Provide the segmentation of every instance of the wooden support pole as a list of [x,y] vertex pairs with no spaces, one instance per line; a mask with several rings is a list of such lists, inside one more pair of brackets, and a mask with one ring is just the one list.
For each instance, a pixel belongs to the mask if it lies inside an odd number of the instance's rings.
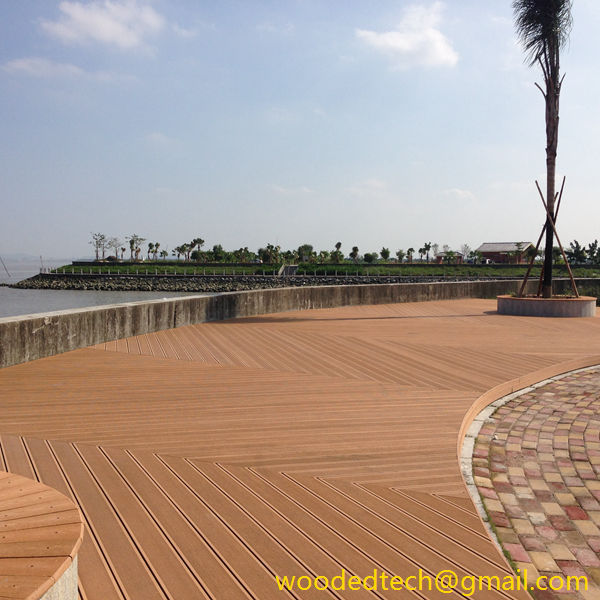
[[536,179],[536,185],[541,199],[544,206],[546,210],[546,213],[551,224],[558,243],[570,277],[571,283],[575,297],[579,297],[579,296],[572,272],[562,245],[556,229],[553,216],[551,215],[540,188],[540,187]]
[[[524,291],[540,245],[542,239],[546,230],[547,225],[547,221],[545,221],[540,235],[537,243],[535,247],[535,254],[532,255],[527,271],[520,289],[517,297],[523,297]],[[565,183],[566,177],[564,175],[559,195],[557,193],[558,199],[555,215],[555,221],[558,215],[561,203]],[[543,265],[542,267],[542,276],[543,274]],[[539,296],[539,290],[537,295]],[[556,196],[555,199],[556,202]]]

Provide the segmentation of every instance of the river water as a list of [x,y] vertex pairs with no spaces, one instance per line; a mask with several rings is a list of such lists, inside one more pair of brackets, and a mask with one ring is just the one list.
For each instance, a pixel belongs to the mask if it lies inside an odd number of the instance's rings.
[[[0,287],[0,318],[5,317],[68,309],[145,300],[194,295],[210,295],[187,292],[160,292],[73,290],[14,289],[6,287]],[[39,263],[21,261],[17,262],[11,262],[4,260],[8,274],[0,262],[0,283],[13,283],[40,273]],[[54,268],[68,263],[67,261],[56,262],[44,262],[45,267]]]

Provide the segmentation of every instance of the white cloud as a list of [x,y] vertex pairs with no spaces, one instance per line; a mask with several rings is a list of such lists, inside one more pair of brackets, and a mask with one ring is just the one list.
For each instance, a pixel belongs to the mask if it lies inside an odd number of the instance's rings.
[[138,48],[146,48],[147,38],[159,33],[164,27],[165,19],[150,6],[141,4],[134,0],[97,0],[86,4],[80,2],[64,1],[58,6],[62,16],[56,21],[42,21],[42,28],[48,33],[65,43],[81,43],[96,42],[114,46],[124,50]]
[[442,191],[442,195],[446,197],[454,200],[461,203],[465,204],[472,203],[476,201],[476,197],[473,192],[465,189],[455,188],[451,188]]
[[406,69],[413,67],[453,67],[458,61],[458,55],[451,43],[439,29],[443,4],[438,1],[429,7],[414,5],[408,7],[397,29],[381,33],[367,30],[356,29],[356,36],[375,49],[390,56],[394,61],[397,68]]
[[198,36],[198,31],[194,29],[190,29],[184,28],[176,24],[171,24],[171,28],[175,34],[176,34],[180,37],[188,39]]
[[181,141],[178,139],[167,135],[158,131],[153,131],[144,136],[144,141],[151,147],[157,150],[164,151],[170,151],[177,150],[181,145]]
[[289,196],[290,195],[306,194],[310,194],[314,193],[313,190],[305,186],[295,187],[286,187],[274,184],[270,186],[271,190],[277,193],[277,194]]
[[16,75],[24,75],[38,78],[55,79],[86,79],[106,83],[134,81],[135,77],[104,71],[90,72],[86,71],[80,67],[69,63],[60,63],[39,57],[26,57],[9,61],[2,65],[2,68],[5,72]]
[[54,62],[43,58],[31,57],[11,60],[2,66],[3,70],[12,74],[21,74],[34,77],[47,78],[66,77],[73,78],[85,76],[85,71],[79,67],[71,64]]
[[388,190],[388,186],[386,182],[382,180],[374,178],[371,178],[346,188],[346,192],[359,197],[370,197],[377,195],[387,194]]
[[256,26],[257,31],[264,33],[283,35],[285,36],[293,34],[295,30],[295,27],[293,23],[276,24],[272,22],[264,22]]

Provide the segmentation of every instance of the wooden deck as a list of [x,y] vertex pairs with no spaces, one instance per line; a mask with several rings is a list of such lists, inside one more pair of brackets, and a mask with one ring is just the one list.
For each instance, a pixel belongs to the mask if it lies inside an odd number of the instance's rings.
[[[0,468],[45,482],[78,502],[88,527],[79,555],[80,595],[85,600],[217,599],[326,598],[460,598],[458,593],[391,591],[277,591],[275,576],[336,576],[344,570],[365,578],[376,569],[402,577],[451,569],[458,574],[509,575],[510,568],[488,538],[462,483],[455,449],[464,414],[482,393],[505,381],[575,359],[600,354],[600,319],[545,319],[497,316],[493,300],[459,300],[455,301],[356,307],[288,313],[185,327],[110,343],[4,369],[0,373]],[[523,592],[476,592],[475,598],[528,598]]]

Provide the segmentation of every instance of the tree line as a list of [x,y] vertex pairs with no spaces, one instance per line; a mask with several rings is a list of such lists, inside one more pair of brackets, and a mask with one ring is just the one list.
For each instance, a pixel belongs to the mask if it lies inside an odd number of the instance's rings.
[[[342,249],[342,242],[337,242],[331,250],[316,250],[312,244],[302,244],[296,249],[283,250],[280,245],[269,243],[253,252],[247,246],[231,251],[225,250],[221,244],[216,244],[210,249],[203,249],[205,241],[199,237],[175,246],[170,252],[158,242],[151,242],[136,234],[126,236],[124,241],[117,237],[111,237],[101,233],[92,233],[90,243],[94,249],[96,260],[123,261],[127,255],[128,260],[136,262],[161,259],[165,260],[170,256],[178,260],[198,262],[234,262],[241,263],[260,262],[269,264],[302,262],[323,264],[328,263],[341,263],[347,261],[372,263],[380,261],[389,262],[392,254],[389,248],[384,247],[378,252],[366,252],[362,255],[358,246],[353,246],[346,257]],[[439,244],[427,242],[417,250],[412,247],[396,250],[394,262],[412,262],[417,253],[421,261],[429,262],[431,257],[438,253]],[[469,247],[465,244],[462,249]]]
[[[170,251],[159,242],[152,242],[136,234],[127,235],[124,241],[117,237],[111,237],[101,233],[92,233],[90,243],[94,248],[96,260],[122,261],[127,259],[134,262],[165,260],[170,256],[174,259],[199,263],[238,263],[291,264],[299,262],[321,264],[339,264],[346,262],[371,264],[381,262],[407,263],[420,262],[428,263],[440,253],[440,244],[427,242],[417,249],[411,247],[396,250],[393,255],[391,249],[383,246],[379,252],[360,252],[359,246],[352,246],[346,255],[342,250],[342,242],[336,242],[331,250],[316,250],[312,244],[305,243],[294,249],[283,250],[280,245],[269,243],[255,251],[243,246],[233,251],[225,250],[221,244],[216,244],[210,249],[204,249],[205,242],[200,236],[176,246]],[[574,240],[565,252],[570,263],[600,265],[600,247],[597,239],[585,246]],[[482,259],[481,254],[464,243],[460,248],[460,253],[468,262],[479,263]],[[459,252],[453,250],[446,244],[441,247],[444,256],[443,261],[449,264],[455,263]],[[556,246],[553,253],[555,263],[562,262],[561,251]],[[540,255],[533,247],[529,247],[525,254],[529,258]]]

